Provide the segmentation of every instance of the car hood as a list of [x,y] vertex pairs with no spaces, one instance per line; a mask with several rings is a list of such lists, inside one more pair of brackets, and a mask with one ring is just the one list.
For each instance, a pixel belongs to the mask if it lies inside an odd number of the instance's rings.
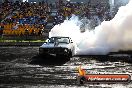
[[69,44],[61,43],[60,43],[57,45],[56,45],[53,43],[45,43],[47,44],[43,44],[43,45],[39,47],[44,48],[50,48],[59,47],[66,48],[70,48]]

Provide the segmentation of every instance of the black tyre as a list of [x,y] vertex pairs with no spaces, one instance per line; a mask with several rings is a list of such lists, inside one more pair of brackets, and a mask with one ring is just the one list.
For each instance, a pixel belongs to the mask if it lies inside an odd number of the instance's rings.
[[68,56],[70,59],[72,56],[72,52],[70,50]]

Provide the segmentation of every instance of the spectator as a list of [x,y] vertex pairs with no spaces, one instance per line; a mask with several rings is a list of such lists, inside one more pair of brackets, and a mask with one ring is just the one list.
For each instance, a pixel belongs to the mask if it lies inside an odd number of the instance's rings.
[[[24,34],[23,31],[25,32],[25,35],[29,35],[31,32],[31,35],[37,35],[35,34],[42,35],[41,25],[42,26],[46,26],[48,22],[49,22],[51,17],[50,14],[54,8],[55,9],[57,10],[57,15],[53,17],[54,18],[50,21],[55,25],[61,23],[68,17],[70,18],[72,14],[75,14],[79,16],[80,17],[86,17],[94,23],[92,24],[94,27],[100,23],[100,22],[104,20],[108,20],[112,19],[113,16],[110,14],[109,9],[109,5],[103,5],[100,3],[99,3],[95,5],[90,5],[90,1],[89,3],[79,3],[63,2],[63,0],[59,0],[57,1],[55,6],[52,4],[48,4],[48,3],[43,1],[38,4],[34,3],[22,2],[17,1],[14,3],[10,2],[7,0],[5,2],[1,4],[0,9],[0,20],[4,20],[0,23],[4,23],[5,26],[1,26],[1,29],[7,29],[4,27],[8,24],[13,26],[7,28],[12,30],[13,29],[18,30],[22,33],[20,34]],[[31,26],[26,27],[26,24]],[[20,25],[23,27],[19,28],[19,26]],[[33,28],[29,28],[32,26],[33,26]],[[27,28],[26,29],[25,31],[25,27]],[[92,18],[94,19],[91,19]]]

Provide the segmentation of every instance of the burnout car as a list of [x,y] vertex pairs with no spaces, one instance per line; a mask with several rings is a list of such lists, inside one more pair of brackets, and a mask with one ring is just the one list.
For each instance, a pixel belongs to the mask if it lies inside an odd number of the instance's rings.
[[48,39],[47,38],[47,42],[43,44],[43,45],[39,47],[39,54],[42,55],[48,55],[59,56],[68,57],[72,57],[74,55],[75,49],[74,45],[71,39],[72,38],[66,37],[52,37]]

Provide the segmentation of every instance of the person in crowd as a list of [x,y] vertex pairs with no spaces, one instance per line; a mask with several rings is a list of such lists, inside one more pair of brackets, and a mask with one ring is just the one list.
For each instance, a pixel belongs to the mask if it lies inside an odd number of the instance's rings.
[[[109,5],[105,5],[105,6],[100,3],[94,4],[96,5],[91,5],[90,2],[86,3],[72,3],[69,1],[65,2],[62,0],[57,0],[56,4],[54,6],[51,2],[50,4],[47,2],[41,1],[43,2],[39,2],[39,4],[34,3],[22,2],[17,1],[14,3],[7,0],[0,5],[0,19],[1,23],[5,24],[13,24],[15,23],[17,25],[12,25],[12,27],[10,27],[10,29],[14,29],[22,31],[22,27],[20,30],[18,26],[18,25],[25,26],[25,24],[27,24],[34,27],[37,30],[32,30],[31,34],[38,34],[39,36],[42,35],[42,30],[38,30],[41,29],[38,27],[42,26],[46,26],[50,18],[50,14],[54,8],[55,10],[56,8],[58,15],[54,17],[54,18],[52,21],[54,25],[62,23],[68,16],[69,18],[73,15],[71,14],[74,14],[80,17],[87,17],[87,19],[91,20],[91,18],[94,18],[94,23],[97,23],[99,24],[101,22],[104,20],[111,20],[113,16],[110,14]],[[25,30],[25,35],[28,35],[30,30],[30,28],[27,28],[26,31],[23,27],[23,30]],[[93,23],[94,27],[98,24],[96,24],[94,25]],[[96,20],[95,18],[96,16]],[[95,22],[96,21],[98,22]],[[4,28],[3,29],[4,31]],[[37,32],[39,33],[36,33]]]

